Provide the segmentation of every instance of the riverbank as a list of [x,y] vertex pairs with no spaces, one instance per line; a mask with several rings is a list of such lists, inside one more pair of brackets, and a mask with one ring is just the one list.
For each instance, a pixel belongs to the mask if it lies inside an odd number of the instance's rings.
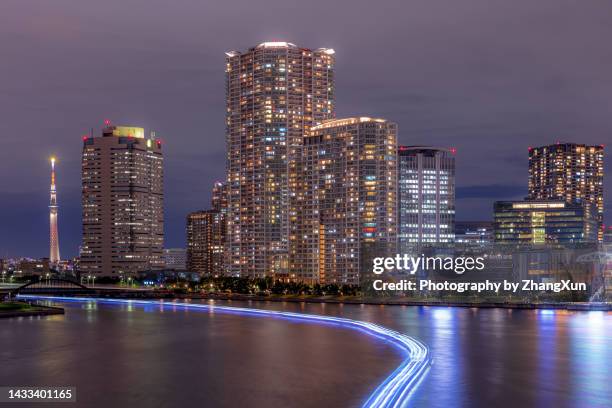
[[544,301],[536,302],[512,301],[492,299],[471,300],[455,299],[414,299],[398,297],[378,298],[355,296],[339,296],[329,295],[325,296],[291,295],[262,295],[215,292],[199,292],[173,293],[169,291],[160,291],[154,290],[144,291],[114,290],[100,291],[96,290],[91,293],[77,295],[70,293],[48,293],[47,295],[86,297],[95,297],[125,299],[148,299],[165,300],[180,299],[184,300],[193,299],[234,301],[261,301],[303,303],[351,304],[360,305],[406,306],[430,306],[468,308],[483,308],[524,309],[528,310],[533,309],[565,310],[576,311],[612,311],[612,302],[550,302]]
[[511,302],[457,301],[433,300],[414,300],[398,298],[394,299],[388,299],[357,297],[336,297],[332,296],[320,297],[298,296],[266,296],[218,293],[204,293],[193,295],[183,295],[179,298],[188,299],[234,300],[241,301],[260,301],[310,303],[353,304],[379,305],[390,306],[431,306],[450,307],[473,308],[494,308],[517,309],[545,309],[564,310],[587,311],[612,311],[612,303],[603,303],[571,302],[559,303],[543,302],[533,303]]
[[24,317],[35,316],[42,316],[64,314],[64,309],[59,307],[52,307],[35,304],[31,304],[26,302],[0,302],[0,318]]

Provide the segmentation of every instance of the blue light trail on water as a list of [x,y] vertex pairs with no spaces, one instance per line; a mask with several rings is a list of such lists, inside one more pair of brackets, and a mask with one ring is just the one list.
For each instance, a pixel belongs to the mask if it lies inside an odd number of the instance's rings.
[[241,315],[282,318],[296,321],[329,324],[350,328],[392,344],[401,350],[405,354],[405,359],[397,369],[382,382],[368,398],[363,405],[364,408],[393,408],[406,406],[411,396],[418,387],[429,369],[431,360],[428,347],[420,341],[406,335],[372,323],[345,318],[288,312],[204,304],[199,304],[146,300],[118,299],[70,297],[27,295],[17,295],[22,298],[69,302],[96,302],[114,304],[139,305],[153,305],[165,307],[178,307],[188,309],[215,311]]

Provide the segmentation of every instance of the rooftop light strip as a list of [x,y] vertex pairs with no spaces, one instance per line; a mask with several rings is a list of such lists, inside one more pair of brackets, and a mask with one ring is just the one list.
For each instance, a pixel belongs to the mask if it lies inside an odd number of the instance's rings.
[[430,357],[428,347],[416,339],[373,323],[338,317],[269,310],[235,307],[217,305],[146,300],[120,299],[26,295],[17,295],[21,298],[37,299],[55,301],[78,302],[92,302],[139,305],[155,305],[165,307],[178,307],[186,309],[217,311],[235,314],[268,317],[275,317],[301,321],[339,325],[345,327],[351,328],[392,344],[403,352],[406,357],[400,366],[379,385],[363,404],[364,408],[402,407],[406,406],[410,398],[430,368]]

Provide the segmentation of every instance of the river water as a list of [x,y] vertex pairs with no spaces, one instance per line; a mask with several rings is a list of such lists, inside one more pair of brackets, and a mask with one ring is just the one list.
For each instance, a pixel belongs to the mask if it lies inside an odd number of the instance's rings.
[[[389,344],[346,328],[268,318],[189,310],[166,307],[67,302],[65,316],[0,320],[0,386],[44,385],[77,386],[77,403],[69,406],[98,407],[190,407],[194,406],[329,407],[358,407],[404,358]],[[612,313],[423,307],[339,305],[260,302],[217,302],[224,305],[291,311],[338,316],[373,322],[413,336],[429,346],[434,362],[429,373],[410,401],[413,407],[517,407],[609,407],[612,401],[610,378],[612,363]]]

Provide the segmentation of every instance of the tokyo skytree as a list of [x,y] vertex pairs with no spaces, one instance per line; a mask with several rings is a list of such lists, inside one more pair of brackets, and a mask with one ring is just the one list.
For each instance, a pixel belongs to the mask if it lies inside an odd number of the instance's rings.
[[50,203],[49,207],[50,211],[50,254],[49,259],[50,265],[57,266],[60,260],[59,247],[58,224],[58,214],[57,197],[55,179],[55,157],[51,157],[51,175],[50,198]]

